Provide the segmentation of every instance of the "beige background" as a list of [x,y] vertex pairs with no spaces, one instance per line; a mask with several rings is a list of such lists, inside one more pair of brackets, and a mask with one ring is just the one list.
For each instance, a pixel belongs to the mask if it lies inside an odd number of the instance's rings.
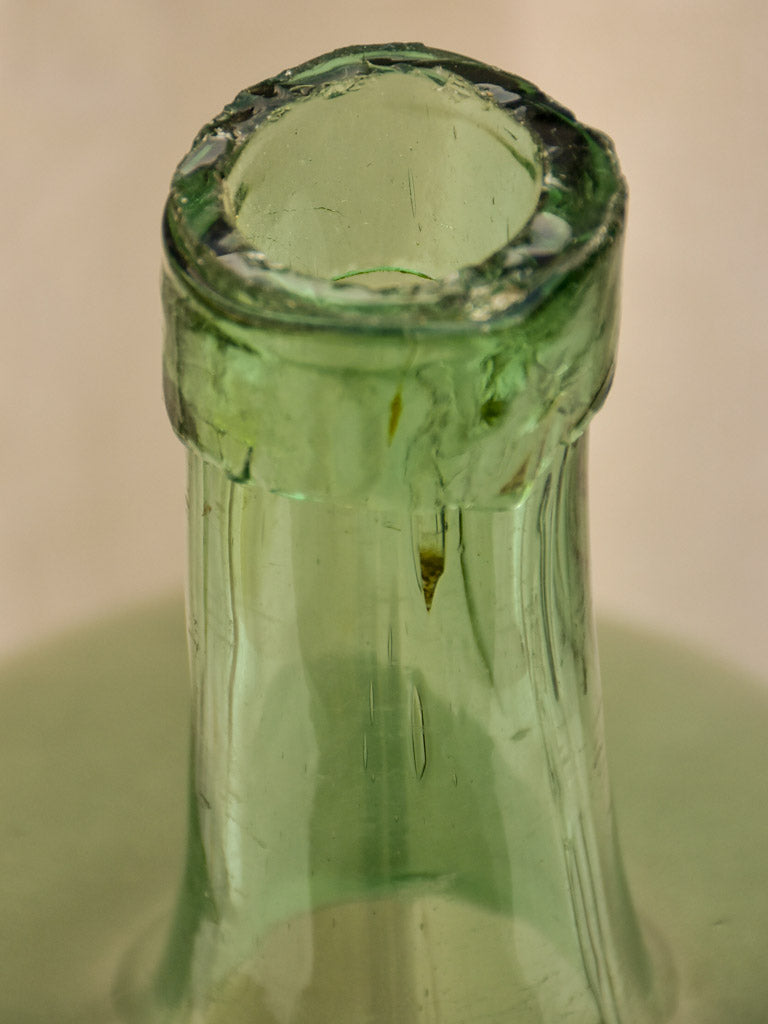
[[611,399],[593,427],[591,505],[595,596],[599,609],[692,641],[768,679],[768,467],[765,420],[768,361],[766,298],[768,129],[767,6],[760,0],[648,0],[645,4],[615,0],[478,0],[461,4],[428,0],[239,2],[235,0],[0,0],[3,133],[1,206],[2,234],[3,337],[0,352],[0,655],[57,630],[182,585],[184,556],[183,456],[166,423],[160,392],[159,219],[170,175],[198,128],[243,86],[340,44],[412,39],[464,52],[524,75],[614,137],[631,189],[619,371]]

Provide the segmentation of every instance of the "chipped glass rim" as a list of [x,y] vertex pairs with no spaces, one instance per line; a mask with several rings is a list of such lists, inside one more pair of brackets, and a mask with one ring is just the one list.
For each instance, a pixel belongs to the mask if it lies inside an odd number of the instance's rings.
[[[487,329],[523,318],[590,263],[596,255],[622,235],[627,193],[612,142],[605,134],[579,123],[571,113],[526,80],[467,57],[414,43],[346,47],[284,71],[244,91],[200,132],[174,174],[163,220],[165,254],[171,273],[185,281],[205,304],[243,323],[286,322],[291,324],[380,331],[411,329],[448,332]],[[385,73],[399,70],[457,77],[531,133],[541,167],[541,185],[535,211],[509,242],[479,263],[465,266],[437,280],[406,276],[404,283],[381,289],[366,287],[365,282],[315,277],[272,263],[239,232],[226,200],[224,181],[243,149],[271,113],[310,96],[321,87],[356,76]]]

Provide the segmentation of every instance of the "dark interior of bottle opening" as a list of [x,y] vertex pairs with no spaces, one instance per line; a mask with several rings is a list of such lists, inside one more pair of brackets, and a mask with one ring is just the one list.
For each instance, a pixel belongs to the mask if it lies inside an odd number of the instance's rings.
[[423,278],[440,279],[464,266],[480,263],[516,235],[536,209],[542,173],[535,144],[525,128],[468,83],[445,72],[443,83],[413,68],[407,71],[390,70],[324,86],[261,125],[246,145],[225,182],[225,200],[242,236],[273,265],[285,266],[316,278],[346,281],[375,288],[409,285]]

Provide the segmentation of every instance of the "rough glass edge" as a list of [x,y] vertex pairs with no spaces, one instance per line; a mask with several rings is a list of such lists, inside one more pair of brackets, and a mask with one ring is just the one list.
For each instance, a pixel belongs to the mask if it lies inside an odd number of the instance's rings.
[[[164,215],[164,247],[170,272],[185,280],[204,304],[246,323],[287,322],[300,326],[320,326],[378,333],[416,328],[420,333],[475,332],[523,319],[555,290],[578,274],[623,232],[627,192],[611,140],[602,133],[579,123],[572,114],[524,79],[458,54],[413,43],[346,47],[283,72],[239,93],[235,99],[198,134],[190,151],[176,170]],[[537,140],[543,168],[542,188],[536,211],[513,239],[478,265],[468,266],[436,282],[410,278],[403,284],[376,292],[362,284],[316,278],[272,265],[240,236],[227,213],[221,182],[245,143],[268,115],[324,83],[363,73],[380,73],[386,68],[436,73],[443,69],[464,79],[485,98],[525,126]],[[581,209],[560,186],[577,149],[580,153],[577,169],[591,177],[590,201]],[[540,245],[541,229],[549,217],[565,223],[568,230]]]

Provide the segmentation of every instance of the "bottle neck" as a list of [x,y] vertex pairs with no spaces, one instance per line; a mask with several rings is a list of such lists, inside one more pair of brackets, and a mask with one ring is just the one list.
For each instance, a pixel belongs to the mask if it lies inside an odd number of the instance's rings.
[[[503,969],[516,977],[554,960],[568,965],[555,988],[605,1013],[625,975],[624,961],[643,959],[613,840],[599,723],[600,708],[587,586],[584,440],[565,448],[520,504],[505,511],[454,509],[415,514],[408,509],[374,510],[290,499],[229,480],[221,471],[191,454],[189,466],[190,565],[189,622],[194,692],[192,812],[187,876],[163,985],[206,993],[244,971],[270,972],[269,938],[287,923],[305,937],[317,977],[334,974],[320,951],[328,942],[312,930],[328,908],[359,907],[372,899],[403,904],[430,894],[437,902],[526,924],[525,955]],[[388,925],[394,943],[409,949],[410,928],[398,918]],[[593,962],[584,956],[596,927],[609,937]],[[608,918],[600,895],[607,883],[622,911]]]

